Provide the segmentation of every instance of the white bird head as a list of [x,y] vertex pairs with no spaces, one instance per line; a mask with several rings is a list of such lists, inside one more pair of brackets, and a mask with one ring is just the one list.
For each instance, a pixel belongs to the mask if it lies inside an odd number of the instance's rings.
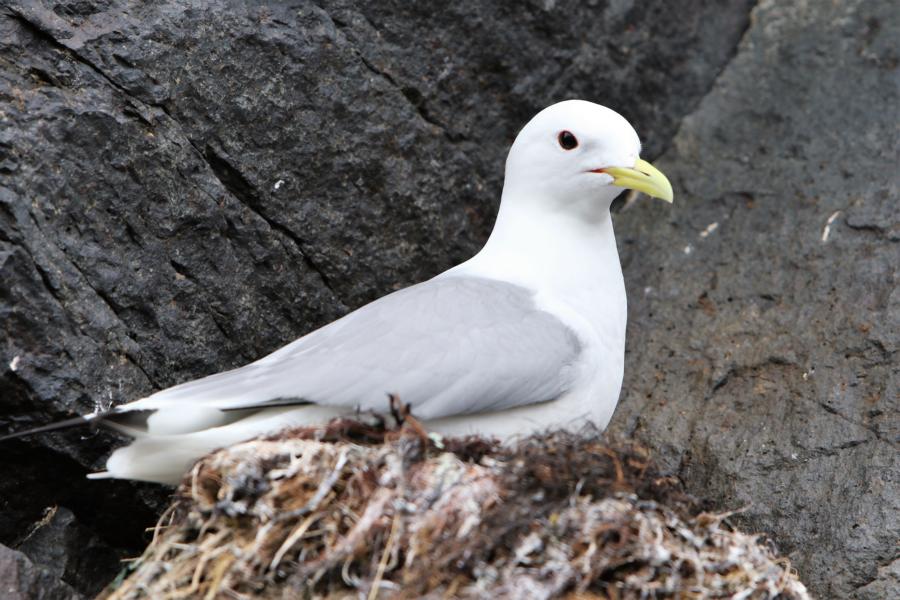
[[568,100],[547,107],[530,120],[516,137],[507,158],[504,196],[509,192],[516,197],[551,204],[555,211],[565,205],[588,214],[597,214],[597,210],[608,210],[610,203],[625,189],[634,189],[669,202],[673,199],[672,186],[663,174],[639,156],[641,147],[637,133],[624,117],[604,106],[581,100]]

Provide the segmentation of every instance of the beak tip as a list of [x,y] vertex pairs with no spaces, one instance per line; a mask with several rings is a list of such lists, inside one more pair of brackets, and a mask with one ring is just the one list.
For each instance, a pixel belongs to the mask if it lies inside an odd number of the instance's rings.
[[658,198],[672,205],[674,198],[674,194],[671,184],[665,176],[650,163],[638,157],[633,168],[609,167],[602,171],[614,177],[613,184],[628,189],[633,189],[644,193],[651,197]]

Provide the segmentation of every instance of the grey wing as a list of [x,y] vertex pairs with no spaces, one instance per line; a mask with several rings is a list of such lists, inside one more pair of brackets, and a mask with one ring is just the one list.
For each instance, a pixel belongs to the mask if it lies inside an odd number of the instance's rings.
[[159,408],[185,404],[223,410],[258,407],[287,398],[299,398],[314,404],[384,411],[387,393],[395,393],[421,419],[508,408],[550,400],[562,394],[571,384],[581,347],[575,334],[553,315],[535,307],[532,293],[522,287],[495,280],[449,275],[412,286],[379,299],[249,365],[171,388],[131,405],[135,408]]

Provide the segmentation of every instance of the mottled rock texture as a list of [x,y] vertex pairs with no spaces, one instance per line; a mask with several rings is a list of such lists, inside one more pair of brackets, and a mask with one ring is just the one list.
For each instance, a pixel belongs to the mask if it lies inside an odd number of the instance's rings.
[[83,597],[66,584],[60,581],[50,569],[33,563],[25,554],[0,544],[0,595],[6,600],[79,600]]
[[877,598],[900,564],[900,390],[898,386],[900,338],[900,202],[897,173],[900,77],[896,41],[900,35],[900,13],[888,2],[799,3],[767,1],[753,10],[753,23],[732,60],[697,109],[683,121],[671,147],[660,162],[680,195],[673,209],[644,202],[616,220],[630,301],[629,347],[623,396],[613,428],[647,441],[670,460],[691,491],[730,507],[746,507],[742,526],[770,533],[821,598]]
[[[897,185],[897,12],[887,0],[793,3],[737,1],[456,3],[418,2],[146,2],[117,0],[39,1],[0,0],[0,420],[10,430],[121,402],[184,380],[247,362],[385,292],[428,277],[474,253],[489,232],[500,189],[503,157],[517,129],[543,105],[572,96],[595,100],[621,110],[643,134],[647,158],[663,155],[679,196],[673,209],[641,202],[615,219],[632,307],[626,386],[614,428],[646,439],[694,491],[726,509],[749,505],[746,520],[788,550],[814,593],[875,598],[897,570],[897,381],[900,239]],[[112,434],[81,431],[4,444],[0,493],[0,542],[18,547],[53,505],[70,509],[74,522],[46,530],[44,540],[96,539],[110,551],[94,553],[96,580],[66,580],[90,594],[116,573],[115,557],[137,552],[164,494],[145,485],[84,481],[116,441]]]

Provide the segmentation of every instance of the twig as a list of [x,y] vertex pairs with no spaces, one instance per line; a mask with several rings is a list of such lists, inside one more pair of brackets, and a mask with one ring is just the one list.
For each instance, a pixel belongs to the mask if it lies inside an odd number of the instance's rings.
[[325,479],[320,484],[312,499],[305,505],[299,509],[279,514],[276,518],[278,521],[305,516],[317,508],[319,504],[331,491],[334,485],[338,480],[347,461],[347,449],[342,449],[333,469]]
[[281,546],[276,553],[270,565],[270,570],[275,570],[288,550],[301,538],[320,515],[312,514],[305,520],[292,532]]
[[391,553],[399,525],[400,519],[395,511],[392,521],[391,529],[388,538],[386,542],[384,551],[378,565],[377,571],[368,595],[367,600],[376,600],[380,584]]

